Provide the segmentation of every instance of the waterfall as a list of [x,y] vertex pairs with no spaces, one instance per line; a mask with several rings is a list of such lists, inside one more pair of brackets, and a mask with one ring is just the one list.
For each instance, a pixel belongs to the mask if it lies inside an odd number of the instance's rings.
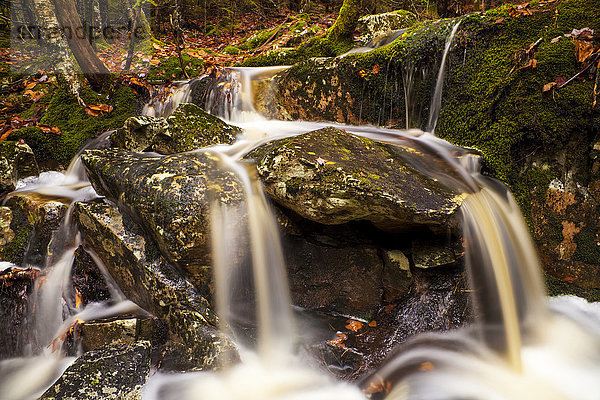
[[445,74],[446,59],[454,37],[460,24],[460,19],[453,27],[449,35],[446,40],[445,46],[439,69],[434,93],[431,102],[429,118],[426,131],[434,133],[440,113],[443,87],[443,82]]

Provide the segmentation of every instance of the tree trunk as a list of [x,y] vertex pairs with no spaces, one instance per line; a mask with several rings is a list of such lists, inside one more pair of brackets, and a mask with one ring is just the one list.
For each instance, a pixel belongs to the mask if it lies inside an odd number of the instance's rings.
[[337,19],[332,27],[328,30],[327,37],[334,41],[352,41],[355,28],[359,17],[360,17],[359,0],[344,0]]
[[57,19],[57,14],[50,0],[30,0],[29,8],[34,15],[35,21],[43,39],[41,44],[47,48],[50,55],[54,55],[53,67],[59,81],[68,88],[69,92],[77,98],[80,103],[82,103],[79,93],[80,84],[77,77],[74,66],[71,60],[68,46],[63,34],[49,34],[52,32],[61,32],[59,21]]
[[[54,0],[57,12],[56,15],[66,34],[68,43],[84,75],[94,90],[100,91],[103,87],[110,79],[110,73],[91,47],[90,43],[87,38],[87,34],[75,7],[74,0]],[[49,0],[33,0],[36,2]]]

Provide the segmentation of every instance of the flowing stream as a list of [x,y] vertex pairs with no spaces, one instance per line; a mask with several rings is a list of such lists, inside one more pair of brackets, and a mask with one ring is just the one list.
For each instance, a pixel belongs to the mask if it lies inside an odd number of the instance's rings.
[[[198,150],[211,152],[223,170],[233,172],[243,187],[244,200],[238,204],[222,204],[214,199],[211,209],[211,226],[217,307],[224,332],[236,339],[242,362],[225,366],[223,372],[165,375],[158,373],[151,377],[143,392],[144,399],[366,399],[366,392],[373,398],[400,399],[474,399],[596,399],[600,370],[600,314],[597,306],[571,297],[546,301],[539,261],[517,205],[504,185],[480,174],[478,157],[467,149],[458,148],[426,132],[298,121],[271,121],[256,113],[253,104],[253,83],[286,67],[264,69],[233,68],[227,77],[214,86],[203,107],[245,130],[236,144]],[[462,211],[466,258],[477,317],[473,325],[449,333],[420,335],[401,346],[381,367],[359,385],[336,381],[297,353],[296,323],[291,308],[285,265],[276,222],[258,180],[240,158],[261,143],[333,125],[352,133],[425,153],[431,161],[406,158],[415,168],[464,195]],[[87,320],[137,309],[134,304],[118,296],[112,304],[91,305],[80,311],[66,300],[73,254],[79,243],[77,232],[71,225],[68,211],[44,269],[46,280],[36,297],[36,312],[48,321],[38,324],[39,349],[29,357],[0,362],[0,382],[4,399],[35,398],[71,361],[52,354],[52,343],[77,320]],[[76,159],[66,176],[27,181],[18,190],[69,198],[71,203],[88,200],[95,196]],[[147,115],[166,116],[182,102],[189,101],[192,82],[182,82],[165,101],[152,101],[146,108]],[[432,102],[428,128],[433,133],[439,116],[445,61],[458,26],[457,22],[447,38]],[[255,339],[245,336],[245,324],[259,327]],[[408,99],[412,75],[408,73],[403,80]],[[36,374],[38,383],[21,383]],[[29,374],[18,375],[18,365]],[[33,365],[46,371],[33,373]]]

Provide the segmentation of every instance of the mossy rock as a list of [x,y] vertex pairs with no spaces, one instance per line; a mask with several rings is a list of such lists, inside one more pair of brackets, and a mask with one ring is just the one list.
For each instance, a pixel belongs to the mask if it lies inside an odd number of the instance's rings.
[[370,15],[360,17],[357,24],[357,28],[361,33],[361,40],[366,43],[370,41],[377,36],[395,30],[405,29],[417,22],[417,16],[409,11],[401,10],[397,10],[392,12]]
[[81,158],[90,180],[97,192],[116,202],[144,228],[156,242],[167,260],[184,268],[193,270],[210,264],[209,213],[209,192],[217,193],[225,203],[241,201],[242,192],[239,182],[232,172],[221,171],[217,157],[208,153],[187,153],[163,156],[133,153],[119,149],[85,151]]
[[0,144],[0,198],[6,194],[14,190],[18,180],[24,178],[39,174],[38,167],[35,157],[31,148],[26,144],[13,141],[2,141]]
[[339,224],[359,220],[369,220],[382,229],[395,231],[409,229],[416,226],[429,226],[433,229],[452,226],[454,214],[462,202],[463,196],[448,190],[411,167],[403,158],[403,153],[419,152],[408,147],[396,147],[349,134],[332,126],[291,138],[274,141],[260,147],[247,156],[256,159],[259,176],[268,195],[285,207],[310,220],[324,224]]
[[84,400],[99,399],[130,399],[141,398],[141,388],[146,382],[150,373],[151,358],[150,353],[150,342],[143,341],[127,344],[116,344],[108,345],[96,350],[91,351],[78,358],[48,390],[41,396],[41,400],[78,399]]
[[114,107],[112,112],[96,116],[88,115],[84,109],[73,96],[64,91],[60,90],[53,95],[49,105],[39,123],[60,128],[61,134],[45,133],[36,127],[27,127],[13,131],[9,136],[9,140],[23,140],[31,147],[42,170],[66,168],[83,145],[101,133],[121,127],[126,119],[136,114],[136,96],[132,89],[118,85],[110,96],[101,95],[88,88],[83,88],[80,92],[81,97],[87,105],[100,104],[108,104]]
[[241,132],[239,128],[225,123],[217,117],[207,113],[195,104],[187,103],[180,105],[168,118],[146,117],[133,117],[128,119],[122,128],[112,135],[113,142],[118,147],[133,151],[153,151],[162,154],[172,154],[190,151],[217,144],[231,144]]

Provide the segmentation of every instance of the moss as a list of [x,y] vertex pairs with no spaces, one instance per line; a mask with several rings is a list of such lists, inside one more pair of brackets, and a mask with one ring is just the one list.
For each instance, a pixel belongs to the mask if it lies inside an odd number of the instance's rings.
[[245,40],[242,44],[237,47],[242,50],[247,51],[256,49],[258,47],[263,45],[275,32],[278,28],[273,28],[273,29],[261,31],[251,36]]
[[[148,80],[170,80],[185,79],[185,76],[181,68],[181,64],[177,56],[173,56],[163,60],[157,65],[151,67],[148,76]],[[199,76],[203,71],[204,64],[203,60],[190,56],[184,53],[182,55],[182,60],[186,67],[186,71],[190,77]]]
[[569,295],[581,297],[591,302],[600,302],[600,289],[585,289],[575,285],[563,281],[546,273],[545,278],[548,295],[554,297],[564,295]]
[[232,46],[228,46],[223,49],[223,53],[230,55],[237,55],[240,53],[240,49],[238,47]]
[[14,238],[4,246],[0,248],[0,260],[11,262],[17,265],[21,265],[28,247],[29,242],[33,234],[33,221],[29,221],[26,215],[20,210],[14,208],[10,228],[14,234]]
[[121,127],[125,120],[136,113],[135,107],[136,101],[135,93],[129,88],[118,85],[111,96],[100,95],[88,88],[82,88],[80,95],[86,104],[106,104],[113,105],[113,111],[96,117],[88,115],[85,111],[70,94],[62,90],[54,94],[44,115],[39,123],[59,128],[61,132],[59,135],[43,133],[38,127],[27,127],[12,132],[8,140],[16,140],[23,139],[33,150],[37,160],[42,168],[66,167],[84,143],[103,132]]
[[319,35],[308,40],[295,49],[287,50],[275,50],[260,56],[248,58],[239,65],[244,66],[260,66],[283,65],[291,65],[316,57],[334,57],[344,53],[352,48],[352,42],[340,41],[336,42],[325,35]]

